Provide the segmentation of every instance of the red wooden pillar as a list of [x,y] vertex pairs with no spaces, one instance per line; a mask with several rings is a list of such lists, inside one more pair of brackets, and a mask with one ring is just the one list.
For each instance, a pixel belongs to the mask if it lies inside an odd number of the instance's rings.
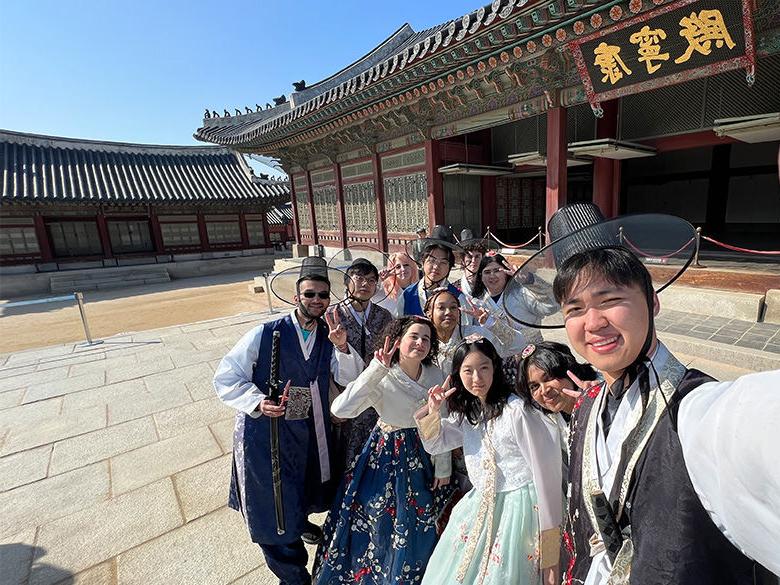
[[201,243],[201,250],[206,251],[210,249],[206,224],[204,215],[200,209],[197,213],[197,219],[198,227]]
[[428,192],[429,231],[435,225],[444,224],[444,209],[443,180],[441,175],[438,171],[441,161],[440,142],[429,138],[425,143],[426,171],[426,177]]
[[316,216],[314,204],[311,176],[310,172],[306,169],[305,174],[307,183],[310,218],[312,234],[312,239],[315,245],[319,245],[319,240],[318,231],[316,223]]
[[245,212],[242,210],[240,210],[238,215],[239,219],[239,224],[241,240],[241,244],[243,249],[248,249],[250,246],[248,232],[246,223]]
[[39,212],[34,215],[34,226],[39,249],[41,256],[41,260],[44,262],[50,262],[54,260],[54,257],[51,244],[43,217]]
[[102,210],[99,210],[96,216],[98,231],[103,250],[103,256],[106,258],[113,258],[114,256],[112,250],[106,218]]
[[347,248],[347,229],[345,207],[342,177],[340,166],[337,162],[334,165],[334,172],[336,192],[336,201],[338,214],[339,230],[342,248]]
[[546,183],[546,213],[545,226],[551,217],[560,208],[566,205],[567,197],[567,113],[565,108],[559,106],[548,110],[547,115],[547,160]]
[[483,176],[481,182],[481,200],[482,234],[474,234],[478,237],[484,234],[489,226],[495,229],[497,221],[496,188],[496,176]]
[[151,236],[156,254],[160,255],[164,254],[164,245],[161,228],[156,212],[152,211],[150,207],[148,211],[149,216]]
[[376,201],[377,232],[381,250],[386,253],[389,251],[388,233],[387,229],[385,199],[384,188],[381,170],[381,162],[379,153],[375,151],[372,155],[374,190]]
[[[593,170],[593,201],[607,218],[613,217],[619,214],[619,186],[620,160],[596,157],[594,161]],[[604,111],[604,116],[596,121],[596,138],[616,138],[617,130],[619,100],[615,99],[601,104]]]
[[301,245],[301,238],[297,204],[293,173],[290,170],[288,173],[290,185],[291,199],[293,214],[293,234],[296,244]]
[[268,223],[267,214],[267,208],[261,213],[262,220],[264,240],[265,246],[268,247],[273,246],[270,238],[270,227]]

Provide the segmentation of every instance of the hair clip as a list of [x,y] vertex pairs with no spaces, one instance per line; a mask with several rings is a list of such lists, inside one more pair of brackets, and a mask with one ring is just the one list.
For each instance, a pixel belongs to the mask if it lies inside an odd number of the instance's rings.
[[490,250],[485,253],[485,256],[490,257],[494,257],[499,253],[495,250]]
[[534,352],[536,348],[537,347],[533,344],[528,344],[523,350],[521,353],[521,359],[525,359],[531,356]]
[[475,343],[484,339],[486,339],[484,335],[480,333],[473,333],[463,338],[463,341],[470,344]]

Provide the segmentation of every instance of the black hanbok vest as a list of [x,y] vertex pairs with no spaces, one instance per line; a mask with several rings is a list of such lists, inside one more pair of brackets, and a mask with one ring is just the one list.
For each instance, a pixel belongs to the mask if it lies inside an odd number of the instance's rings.
[[[639,457],[629,480],[623,511],[617,522],[624,534],[629,535],[633,546],[633,555],[627,575],[631,585],[751,585],[762,582],[755,577],[763,569],[739,551],[720,531],[712,521],[697,496],[687,471],[677,430],[677,412],[682,398],[691,391],[712,378],[696,370],[686,370],[669,401],[669,407],[663,412]],[[584,396],[573,416],[570,443],[570,496],[561,548],[561,568],[564,585],[583,583],[591,565],[591,536],[596,532],[586,506],[584,489],[583,458],[588,421],[598,401],[598,392],[592,391]],[[623,476],[627,457],[623,454],[617,476]],[[613,510],[619,509],[616,500],[611,502]]]

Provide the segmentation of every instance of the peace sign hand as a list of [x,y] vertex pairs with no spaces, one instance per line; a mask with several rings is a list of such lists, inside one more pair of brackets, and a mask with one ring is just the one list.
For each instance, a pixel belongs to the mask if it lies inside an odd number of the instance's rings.
[[327,312],[325,316],[329,331],[328,338],[338,350],[344,353],[348,350],[347,342],[347,331],[341,324],[341,319],[339,313],[336,308],[334,308]]
[[379,277],[380,281],[384,281],[386,279],[394,273],[394,269],[390,268],[385,268],[379,271]]
[[454,393],[458,388],[451,388],[451,376],[448,376],[442,384],[434,386],[429,390],[428,397],[428,414],[438,413],[440,411],[445,400]]
[[474,304],[470,298],[466,298],[467,301],[471,309],[464,308],[460,308],[462,312],[472,316],[480,325],[484,325],[489,317],[489,312],[484,306],[480,305],[478,306]]
[[569,390],[571,389],[562,388],[562,392],[568,396],[575,398],[579,398],[585,392],[592,388],[603,383],[597,380],[589,381],[583,381],[571,371],[567,369],[567,374],[578,389]]
[[400,339],[397,339],[391,347],[389,337],[385,337],[384,346],[374,352],[374,358],[388,368],[392,365],[391,361],[393,356],[400,346]]

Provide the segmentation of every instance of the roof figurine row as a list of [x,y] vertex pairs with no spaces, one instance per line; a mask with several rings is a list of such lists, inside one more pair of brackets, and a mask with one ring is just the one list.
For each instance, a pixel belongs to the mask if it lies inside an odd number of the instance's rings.
[[[273,98],[274,106],[269,103],[265,103],[265,110],[269,110],[276,106],[282,105],[288,101],[287,96],[283,93],[280,97]],[[249,114],[263,111],[263,108],[259,104],[255,104],[255,109],[254,111],[249,107],[245,105],[244,112],[241,112],[240,108],[235,108],[235,115],[238,116],[245,114]],[[292,84],[296,92],[303,91],[306,87],[306,83],[303,79]],[[205,119],[216,118],[220,117],[219,113],[215,110],[210,111],[206,107],[204,117]],[[223,114],[224,117],[232,117],[228,109],[224,109]]]

